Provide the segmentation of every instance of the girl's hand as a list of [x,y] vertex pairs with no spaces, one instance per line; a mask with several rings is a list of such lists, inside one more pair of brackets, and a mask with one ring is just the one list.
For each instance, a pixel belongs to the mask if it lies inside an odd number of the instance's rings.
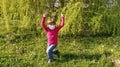
[[62,17],[65,15],[62,13],[61,16]]
[[47,12],[43,14],[43,17],[45,17],[49,14]]

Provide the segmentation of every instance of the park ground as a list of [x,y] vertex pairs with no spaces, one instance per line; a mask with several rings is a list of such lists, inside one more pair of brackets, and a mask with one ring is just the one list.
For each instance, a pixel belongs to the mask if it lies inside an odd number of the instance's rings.
[[1,41],[0,48],[0,67],[113,67],[120,66],[116,64],[118,63],[114,63],[120,58],[120,37],[118,36],[101,36],[103,37],[97,36],[93,36],[87,37],[79,36],[73,37],[65,36],[59,37],[59,43],[57,47],[57,48],[60,52],[60,57],[54,56],[54,57],[56,60],[52,63],[48,64],[47,61],[48,61],[46,51],[47,45],[47,41],[46,37],[39,37],[25,36],[27,37],[23,39],[19,38],[11,41],[5,39],[8,39],[6,38],[0,38],[0,43]]

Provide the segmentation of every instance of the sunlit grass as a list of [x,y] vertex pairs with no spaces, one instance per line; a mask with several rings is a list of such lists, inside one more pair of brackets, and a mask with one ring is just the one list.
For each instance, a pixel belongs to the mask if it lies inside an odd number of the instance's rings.
[[47,63],[47,56],[45,51],[46,51],[47,44],[46,42],[46,38],[38,37],[35,37],[24,40],[19,40],[19,42],[6,42],[2,43],[5,39],[0,39],[1,40],[3,40],[3,41],[1,41],[0,50],[0,66],[5,67],[17,66],[18,67],[29,67],[27,66],[33,67],[37,67],[41,66],[45,67],[49,66],[51,67],[55,66],[59,67],[76,67],[74,66],[83,67],[114,67],[114,64],[111,62],[114,60],[118,58],[119,58],[120,54],[120,49],[119,42],[120,38],[118,37],[81,37],[66,39],[66,37],[60,38],[59,40],[59,44],[57,48],[58,49],[59,49],[61,53],[60,54],[60,58],[59,58],[56,56],[54,56],[56,60],[56,61],[50,64]]

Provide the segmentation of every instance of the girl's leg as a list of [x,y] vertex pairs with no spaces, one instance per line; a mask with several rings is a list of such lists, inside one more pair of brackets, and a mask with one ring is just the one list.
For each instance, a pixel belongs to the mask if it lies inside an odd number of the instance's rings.
[[59,51],[54,49],[52,52],[54,53],[52,54],[58,55],[56,56],[60,57],[59,52]]
[[56,46],[56,45],[53,44],[53,45],[48,46],[47,50],[46,51],[48,55],[49,61],[53,61],[53,51]]

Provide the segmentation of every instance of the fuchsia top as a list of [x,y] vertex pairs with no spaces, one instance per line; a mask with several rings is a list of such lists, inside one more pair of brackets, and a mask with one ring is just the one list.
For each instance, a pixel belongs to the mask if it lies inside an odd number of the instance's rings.
[[45,18],[43,15],[41,24],[45,31],[47,35],[48,43],[48,45],[55,44],[57,47],[58,41],[58,33],[60,29],[64,26],[64,16],[62,16],[62,20],[61,24],[54,29],[55,30],[50,30],[45,24],[45,20],[46,16]]

